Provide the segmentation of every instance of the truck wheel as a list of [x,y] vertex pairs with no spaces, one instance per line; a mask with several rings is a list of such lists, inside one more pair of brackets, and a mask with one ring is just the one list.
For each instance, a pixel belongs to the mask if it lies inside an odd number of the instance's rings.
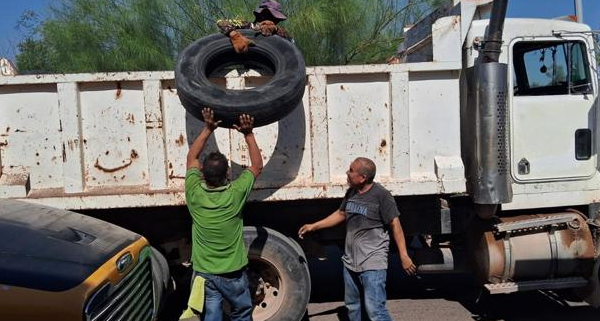
[[300,321],[305,313],[310,294],[310,277],[306,258],[300,246],[293,240],[273,230],[262,227],[244,227],[244,242],[248,249],[249,265],[248,275],[254,306],[253,321]]
[[[201,109],[206,106],[211,107],[215,113],[215,119],[223,121],[221,126],[231,128],[233,124],[238,122],[239,115],[243,113],[249,114],[255,118],[255,126],[262,126],[277,121],[290,113],[301,101],[305,90],[306,74],[305,65],[302,54],[294,44],[287,40],[277,36],[265,37],[251,30],[240,30],[244,35],[255,43],[246,54],[235,54],[229,38],[219,33],[202,38],[191,44],[180,53],[175,70],[179,98],[184,107],[191,115],[202,120]],[[257,70],[263,74],[272,74],[272,78],[264,85],[249,89],[241,90],[226,89],[210,81],[211,75],[232,68],[236,69],[243,68]]]

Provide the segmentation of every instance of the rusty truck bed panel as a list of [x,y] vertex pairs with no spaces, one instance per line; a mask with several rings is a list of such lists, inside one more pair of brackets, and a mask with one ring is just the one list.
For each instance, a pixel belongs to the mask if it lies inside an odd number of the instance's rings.
[[[202,127],[202,123],[187,114],[179,102],[172,72],[132,72],[122,73],[36,75],[0,78],[0,197],[30,200],[64,208],[81,209],[173,205],[184,204],[183,189],[185,158],[189,145]],[[257,140],[265,158],[265,167],[251,195],[251,200],[287,200],[342,197],[345,189],[345,172],[352,158],[363,156],[373,158],[378,168],[378,179],[396,195],[410,195],[463,192],[465,188],[459,136],[459,64],[430,62],[401,65],[372,65],[307,68],[307,89],[302,103],[286,118],[276,123],[256,129]],[[217,148],[231,159],[233,176],[249,163],[243,137],[234,131],[219,128],[206,149]],[[248,73],[214,80],[230,87],[255,86],[267,80]],[[433,126],[442,122],[446,126]]]

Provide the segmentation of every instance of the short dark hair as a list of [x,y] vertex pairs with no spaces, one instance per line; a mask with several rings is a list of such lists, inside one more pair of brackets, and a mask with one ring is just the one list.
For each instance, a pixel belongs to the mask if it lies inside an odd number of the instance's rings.
[[218,152],[211,152],[204,158],[202,172],[205,180],[208,185],[215,187],[217,187],[225,185],[227,178],[228,164],[228,160],[222,153]]
[[371,159],[363,157],[359,157],[355,160],[359,162],[360,162],[360,174],[365,175],[366,179],[366,183],[369,184],[373,182],[376,174],[376,165]]

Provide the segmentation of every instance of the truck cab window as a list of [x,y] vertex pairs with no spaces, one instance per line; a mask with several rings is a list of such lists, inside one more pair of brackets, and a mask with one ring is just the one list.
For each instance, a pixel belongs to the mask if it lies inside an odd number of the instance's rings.
[[513,50],[513,64],[514,72],[513,76],[514,86],[514,96],[558,95],[591,93],[592,89],[590,78],[589,67],[584,43],[577,41],[563,41],[561,42],[521,42],[514,45]]
[[586,53],[585,46],[582,42],[578,42],[571,44],[570,49],[571,56],[570,65],[570,93],[591,93],[592,91],[591,79],[588,65],[585,53]]

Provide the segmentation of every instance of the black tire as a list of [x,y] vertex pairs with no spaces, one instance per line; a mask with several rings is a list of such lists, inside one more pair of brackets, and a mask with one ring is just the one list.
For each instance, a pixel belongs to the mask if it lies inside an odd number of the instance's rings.
[[[306,80],[306,69],[302,54],[294,44],[287,40],[278,36],[265,37],[251,30],[241,30],[242,34],[255,43],[246,54],[236,54],[228,37],[221,34],[214,34],[195,41],[180,53],[175,70],[178,94],[181,102],[186,110],[195,117],[202,120],[201,109],[206,106],[211,107],[215,113],[215,119],[223,121],[221,126],[231,128],[233,124],[238,122],[239,115],[245,113],[254,117],[256,127],[272,123],[288,115],[301,101],[304,93]],[[223,88],[211,82],[209,78],[212,73],[229,67],[243,65],[249,69],[257,69],[274,75],[265,85],[245,90],[232,90]]]
[[156,311],[159,316],[164,311],[167,299],[170,294],[174,289],[172,283],[168,263],[166,259],[158,249],[151,247],[152,254],[150,259],[151,259],[152,272],[154,280],[156,280],[157,288],[154,289],[156,294],[158,305]]
[[249,263],[249,269],[248,273],[255,306],[253,316],[253,321],[299,321],[304,316],[310,295],[310,276],[306,259],[301,247],[293,240],[273,230],[262,227],[244,227],[244,242],[248,249]]

